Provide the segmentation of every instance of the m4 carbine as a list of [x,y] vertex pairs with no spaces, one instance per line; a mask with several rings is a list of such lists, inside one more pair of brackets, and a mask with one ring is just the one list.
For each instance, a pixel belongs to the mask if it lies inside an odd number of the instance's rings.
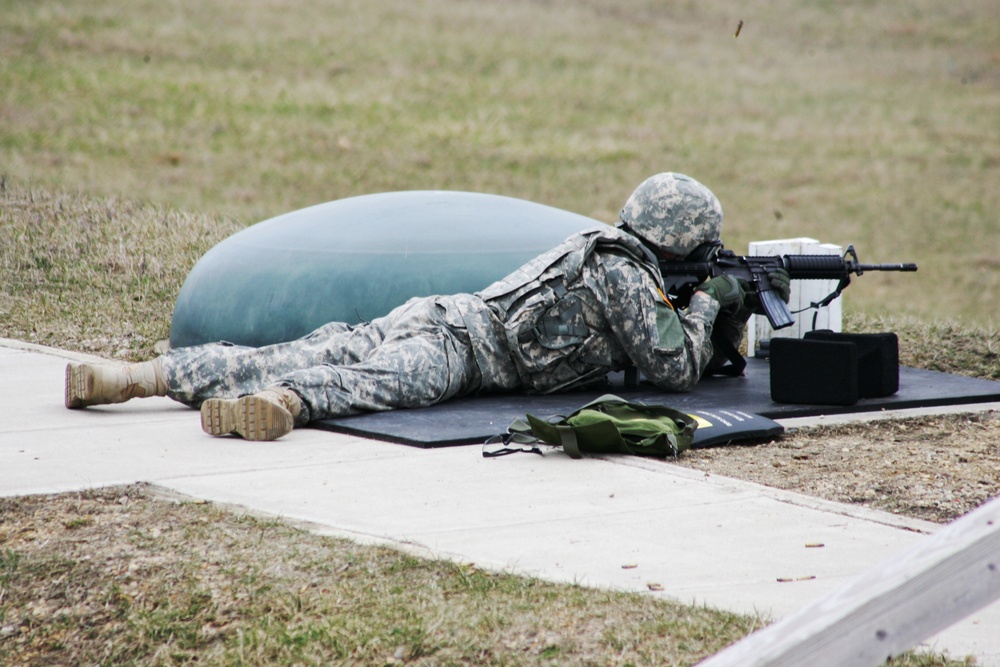
[[719,246],[711,249],[709,258],[703,261],[686,261],[661,260],[659,264],[667,295],[677,307],[686,307],[697,287],[707,279],[723,275],[730,275],[750,285],[748,291],[754,293],[757,299],[756,314],[766,314],[772,329],[780,329],[794,324],[793,314],[773,289],[768,275],[778,269],[785,269],[793,280],[840,280],[838,287],[824,299],[808,306],[818,308],[828,305],[849,285],[852,274],[860,276],[867,271],[895,271],[912,272],[918,270],[915,263],[887,264],[861,264],[852,244],[843,256],[829,255],[739,256]]

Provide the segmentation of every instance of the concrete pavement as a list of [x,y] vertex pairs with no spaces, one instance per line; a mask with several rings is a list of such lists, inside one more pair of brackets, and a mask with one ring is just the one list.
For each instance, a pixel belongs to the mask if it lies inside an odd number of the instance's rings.
[[[126,404],[69,411],[61,403],[66,360],[86,358],[81,355],[0,339],[0,393],[6,413],[0,429],[0,496],[51,493],[144,481],[162,489],[308,524],[309,529],[366,542],[393,545],[420,555],[451,558],[554,580],[644,592],[652,582],[664,587],[659,596],[778,618],[910,546],[935,529],[936,525],[685,469],[662,462],[629,457],[572,461],[560,452],[484,459],[476,446],[426,450],[309,429],[298,430],[274,443],[256,443],[204,435],[197,413],[167,399],[136,400]],[[980,665],[1000,665],[1000,604],[994,604],[932,639],[928,645],[956,657],[975,655]]]

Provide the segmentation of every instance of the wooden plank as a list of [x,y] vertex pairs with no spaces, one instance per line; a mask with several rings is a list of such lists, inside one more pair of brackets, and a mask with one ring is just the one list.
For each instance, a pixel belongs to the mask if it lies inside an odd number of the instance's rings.
[[996,498],[924,539],[898,556],[871,569],[856,579],[700,663],[701,667],[738,667],[817,666],[858,667],[879,665],[1000,598],[1000,498]]

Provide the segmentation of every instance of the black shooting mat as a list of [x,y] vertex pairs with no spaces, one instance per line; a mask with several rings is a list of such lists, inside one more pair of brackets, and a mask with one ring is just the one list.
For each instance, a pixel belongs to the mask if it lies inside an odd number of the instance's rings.
[[[425,448],[482,443],[489,438],[504,432],[512,421],[528,413],[544,418],[554,415],[566,415],[604,394],[611,393],[630,401],[665,405],[718,422],[732,423],[739,432],[739,437],[721,439],[725,441],[773,435],[782,431],[772,420],[777,419],[1000,401],[1000,382],[991,381],[905,367],[899,368],[899,392],[883,398],[862,399],[850,406],[782,404],[771,401],[768,361],[749,357],[744,377],[710,377],[702,379],[692,392],[682,394],[663,392],[644,382],[632,388],[624,388],[621,374],[612,374],[609,385],[585,391],[547,395],[504,394],[455,399],[429,408],[398,410],[324,420],[311,424],[321,429]],[[719,439],[706,430],[696,436],[695,447],[719,444]]]

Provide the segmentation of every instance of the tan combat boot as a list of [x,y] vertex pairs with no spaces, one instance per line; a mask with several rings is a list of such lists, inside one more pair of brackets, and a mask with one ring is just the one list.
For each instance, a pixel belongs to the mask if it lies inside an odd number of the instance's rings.
[[65,406],[71,409],[82,408],[93,405],[120,403],[136,398],[143,398],[153,396],[165,396],[167,389],[159,358],[154,361],[125,365],[73,363],[67,365],[65,379]]
[[257,393],[236,399],[208,399],[201,405],[201,418],[203,431],[212,435],[218,436],[235,433],[247,440],[258,441],[270,441],[284,436],[293,429],[295,418],[301,413],[301,402],[298,396],[289,389],[281,387],[272,387]]

